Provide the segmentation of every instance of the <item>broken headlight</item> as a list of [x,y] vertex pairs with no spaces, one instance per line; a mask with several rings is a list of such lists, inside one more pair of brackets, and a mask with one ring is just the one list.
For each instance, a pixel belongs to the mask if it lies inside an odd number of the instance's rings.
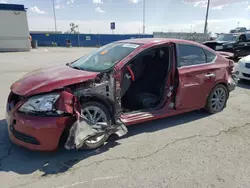
[[32,97],[22,105],[19,109],[20,112],[29,113],[42,113],[56,111],[55,107],[54,109],[54,104],[59,97],[59,94],[57,93],[53,93],[51,94],[41,95]]

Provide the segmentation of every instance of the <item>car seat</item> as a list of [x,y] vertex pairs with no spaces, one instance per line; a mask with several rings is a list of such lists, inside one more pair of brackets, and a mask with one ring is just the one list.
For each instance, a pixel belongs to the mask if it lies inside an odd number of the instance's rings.
[[[152,63],[151,61],[150,64],[146,64],[149,66],[146,68],[150,70],[149,75],[147,75],[144,79],[144,83],[142,83],[143,87],[144,90],[140,93],[136,95],[136,103],[142,107],[143,108],[152,108],[157,106],[157,105],[160,101],[161,97],[164,92],[164,87],[163,87],[167,72],[169,68],[169,52],[168,48],[164,48],[158,52],[157,51]],[[147,84],[149,83],[156,83],[154,84]]]
[[136,101],[137,105],[141,107],[142,108],[152,108],[156,107],[160,100],[160,96],[155,95],[155,94],[144,92],[143,93],[137,94],[136,97]]
[[[145,64],[143,60],[144,59],[141,55],[140,57],[138,57],[130,64],[131,66],[131,71],[132,71],[134,75],[134,80],[132,81],[136,81],[142,74],[145,68]],[[130,87],[132,83],[131,77],[129,75],[127,71],[128,70],[125,70],[124,75],[121,86],[121,97],[125,95],[125,94],[128,90]]]

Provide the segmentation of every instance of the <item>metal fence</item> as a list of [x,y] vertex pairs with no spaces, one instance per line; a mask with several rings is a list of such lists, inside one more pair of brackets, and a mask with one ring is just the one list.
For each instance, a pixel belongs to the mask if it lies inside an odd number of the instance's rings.
[[72,46],[93,47],[106,45],[107,44],[115,41],[128,39],[135,38],[153,38],[153,35],[128,34],[128,35],[107,34],[65,34],[35,33],[30,33],[32,38],[32,40],[36,40],[39,47],[40,46],[52,46],[52,43],[57,43],[57,46],[66,46],[67,40],[70,40]]

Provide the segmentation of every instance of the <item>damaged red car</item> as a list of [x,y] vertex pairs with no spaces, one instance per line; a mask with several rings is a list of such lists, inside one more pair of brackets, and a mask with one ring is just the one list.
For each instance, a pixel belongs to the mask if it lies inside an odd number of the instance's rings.
[[8,125],[9,136],[12,142],[33,150],[48,151],[57,149],[60,143],[69,149],[78,148],[94,149],[99,147],[105,143],[109,136],[116,133],[121,136],[127,133],[126,126],[149,121],[179,114],[186,112],[204,108],[210,113],[216,113],[221,111],[225,108],[230,92],[235,89],[237,83],[232,73],[234,62],[224,57],[215,51],[201,44],[189,41],[173,39],[162,39],[153,38],[149,39],[133,39],[115,42],[104,46],[68,64],[40,70],[29,73],[12,85],[10,94],[8,98],[6,118]]

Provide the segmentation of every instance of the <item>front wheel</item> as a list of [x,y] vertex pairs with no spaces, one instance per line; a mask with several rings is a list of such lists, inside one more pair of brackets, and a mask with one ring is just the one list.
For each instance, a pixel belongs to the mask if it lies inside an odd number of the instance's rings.
[[226,106],[226,105],[228,98],[229,94],[227,89],[224,85],[220,84],[219,84],[212,90],[207,100],[206,106],[205,109],[208,113],[213,114],[214,114],[223,110]]
[[[101,103],[95,102],[88,102],[82,105],[81,113],[90,121],[94,123],[99,123],[103,125],[110,126],[112,121],[111,122],[111,117],[109,112],[107,108],[103,105]],[[84,144],[82,148],[83,149],[88,149],[93,150],[91,149],[96,149],[103,145],[108,138],[110,136],[105,133],[103,135],[96,137],[87,139]]]

